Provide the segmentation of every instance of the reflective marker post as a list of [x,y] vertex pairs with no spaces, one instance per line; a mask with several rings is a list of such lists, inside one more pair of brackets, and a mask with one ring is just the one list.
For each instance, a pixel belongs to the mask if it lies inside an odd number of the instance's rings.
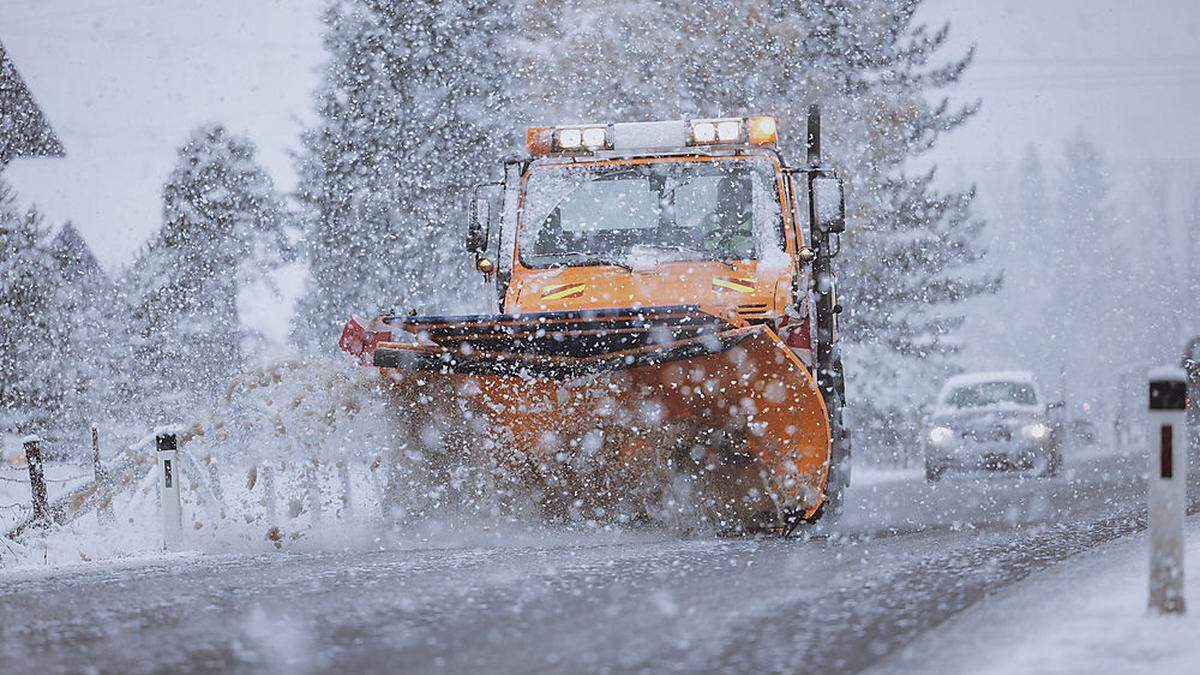
[[1185,373],[1181,368],[1163,367],[1151,371],[1149,378],[1149,397],[1151,462],[1149,480],[1149,506],[1151,547],[1149,608],[1160,613],[1181,613],[1185,611],[1183,589],[1184,564],[1183,553],[1183,527],[1186,498],[1187,444],[1186,423],[1187,386]]
[[168,551],[179,550],[182,538],[182,514],[180,498],[180,474],[177,445],[177,435],[172,431],[160,430],[156,435],[156,444],[160,489],[163,532],[163,548]]
[[30,481],[32,502],[32,510],[34,522],[41,526],[50,524],[50,512],[48,502],[41,451],[41,439],[35,435],[29,435],[22,440],[27,462]]

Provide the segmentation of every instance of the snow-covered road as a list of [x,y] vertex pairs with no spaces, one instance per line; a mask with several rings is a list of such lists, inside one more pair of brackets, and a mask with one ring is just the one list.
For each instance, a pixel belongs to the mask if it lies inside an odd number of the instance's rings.
[[1056,480],[1003,476],[950,479],[931,486],[912,478],[866,481],[854,488],[846,518],[838,530],[792,540],[682,538],[647,532],[618,535],[523,535],[507,545],[391,550],[368,553],[179,556],[141,561],[0,574],[0,669],[9,672],[147,671],[428,672],[852,672],[870,666],[995,591],[1035,571],[1141,527],[1142,460],[1116,456],[1072,462]]

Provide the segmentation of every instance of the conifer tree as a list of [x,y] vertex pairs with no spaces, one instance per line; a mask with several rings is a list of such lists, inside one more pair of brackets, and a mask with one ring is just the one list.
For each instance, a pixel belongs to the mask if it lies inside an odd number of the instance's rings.
[[237,311],[238,292],[282,263],[286,247],[281,203],[266,172],[255,162],[254,147],[247,139],[229,133],[222,125],[206,125],[195,130],[179,150],[177,162],[163,190],[163,226],[127,272],[121,286],[130,290],[131,317],[134,325],[134,354],[139,376],[138,385],[149,400],[169,399],[167,405],[154,406],[157,411],[172,409],[171,393],[193,393],[225,386],[233,372],[242,366],[241,341],[244,333]]
[[467,265],[460,243],[465,232],[462,189],[488,178],[487,166],[511,140],[507,121],[497,130],[507,77],[503,46],[508,14],[504,4],[475,0],[451,3],[423,0],[400,4],[378,0],[343,0],[332,2],[325,13],[326,33],[323,40],[330,57],[316,95],[318,123],[305,134],[298,195],[303,206],[304,249],[309,265],[308,286],[298,308],[293,333],[302,345],[329,350],[335,345],[339,328],[352,312],[367,314],[393,308],[451,306],[466,300],[459,285]]
[[115,284],[104,272],[84,239],[69,221],[60,230],[49,243],[49,252],[53,259],[57,278],[51,327],[55,349],[56,377],[61,384],[63,395],[59,418],[65,433],[81,434],[89,424],[126,423],[134,388],[130,365],[134,362],[130,332],[129,313]]
[[0,177],[0,335],[4,336],[0,343],[0,425],[22,433],[41,433],[53,426],[62,395],[59,381],[53,376],[55,355],[51,332],[56,270],[53,259],[44,244],[46,232],[41,215],[34,209],[21,210],[11,187]]

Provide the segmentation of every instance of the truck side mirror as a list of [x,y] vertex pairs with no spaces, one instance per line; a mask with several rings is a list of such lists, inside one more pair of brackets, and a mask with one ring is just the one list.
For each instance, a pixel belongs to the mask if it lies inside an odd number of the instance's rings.
[[480,254],[486,250],[489,232],[490,216],[490,203],[487,198],[479,195],[477,191],[473,191],[468,210],[468,229],[466,241],[466,247],[469,252]]
[[844,188],[842,179],[838,177],[817,175],[811,178],[811,197],[813,201],[813,210],[818,228],[831,233],[837,234],[845,231],[845,211]]
[[493,218],[493,201],[499,196],[503,183],[485,183],[473,186],[468,205],[468,230],[466,240],[466,247],[469,252],[480,254],[487,250]]

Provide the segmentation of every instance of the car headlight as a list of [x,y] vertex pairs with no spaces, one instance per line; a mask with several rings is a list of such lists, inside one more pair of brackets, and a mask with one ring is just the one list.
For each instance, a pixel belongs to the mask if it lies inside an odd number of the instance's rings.
[[1026,425],[1023,428],[1023,432],[1026,436],[1035,440],[1043,440],[1049,436],[1050,432],[1050,428],[1044,423],[1039,422]]
[[953,438],[954,434],[953,430],[945,426],[935,426],[929,432],[929,438],[932,443],[937,444],[942,444],[948,442]]

